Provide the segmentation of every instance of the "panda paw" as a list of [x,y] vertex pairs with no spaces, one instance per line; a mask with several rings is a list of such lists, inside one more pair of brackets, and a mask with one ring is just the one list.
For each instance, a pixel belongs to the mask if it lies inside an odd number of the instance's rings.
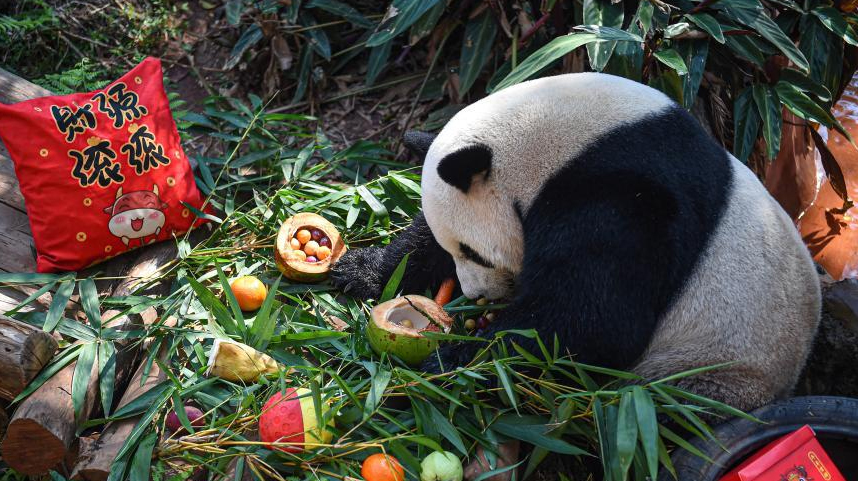
[[363,299],[378,299],[383,289],[381,271],[383,250],[377,246],[347,251],[331,268],[330,279],[333,285],[344,292]]

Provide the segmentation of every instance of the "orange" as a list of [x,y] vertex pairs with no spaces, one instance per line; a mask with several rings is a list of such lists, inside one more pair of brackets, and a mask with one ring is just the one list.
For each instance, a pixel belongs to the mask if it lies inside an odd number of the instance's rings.
[[380,453],[376,453],[366,458],[362,465],[361,474],[365,481],[404,481],[404,470],[396,458]]
[[236,279],[229,285],[240,307],[244,311],[251,311],[259,309],[267,295],[267,288],[256,276],[245,276]]

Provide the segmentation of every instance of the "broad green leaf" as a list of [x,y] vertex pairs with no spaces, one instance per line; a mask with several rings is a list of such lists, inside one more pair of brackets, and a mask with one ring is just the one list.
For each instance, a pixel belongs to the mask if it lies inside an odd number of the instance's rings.
[[736,98],[734,105],[734,154],[741,162],[746,162],[751,153],[758,134],[761,119],[755,105],[753,98],[753,88],[747,87]]
[[439,0],[394,0],[390,5],[384,17],[374,32],[367,41],[367,47],[372,47],[380,45],[397,36],[408,29],[414,23],[427,11],[436,5]]
[[[622,27],[623,21],[623,6],[622,2],[616,3],[610,0],[584,0],[583,5],[583,23],[586,25],[594,25],[614,28],[618,29]],[[603,42],[599,43],[591,43],[587,45],[588,56],[592,68],[597,71],[602,71],[608,62],[616,46],[616,42]]]
[[228,23],[233,26],[238,26],[240,22],[242,12],[243,2],[242,0],[228,0],[224,6],[225,16]]
[[489,8],[478,16],[470,20],[466,25],[460,58],[459,71],[460,82],[459,87],[459,93],[460,97],[464,96],[470,89],[478,77],[490,56],[497,30],[497,22],[493,10]]
[[799,117],[808,120],[822,124],[830,128],[836,121],[829,111],[828,111],[815,102],[803,92],[796,87],[780,80],[775,86],[775,90],[781,102],[792,112]]
[[770,86],[758,83],[753,85],[753,98],[762,119],[763,130],[763,134],[767,147],[768,159],[775,159],[780,148],[782,120],[781,104],[774,89]]
[[254,23],[246,29],[244,31],[234,46],[227,61],[223,67],[225,70],[229,70],[236,66],[246,51],[260,41],[264,35],[259,25]]
[[[755,64],[763,69],[766,60],[764,55],[755,43],[753,38],[749,35],[725,35],[725,43],[735,54]],[[734,29],[725,30],[726,33]]]
[[855,32],[851,29],[839,10],[829,6],[819,6],[810,11],[821,21],[824,26],[848,43],[854,46],[858,46],[858,39],[855,38]]
[[60,283],[58,289],[54,295],[46,316],[45,323],[43,329],[47,332],[52,332],[56,327],[61,319],[67,304],[74,290],[76,284],[74,279],[69,279]]
[[291,102],[296,103],[304,98],[310,79],[313,61],[313,49],[305,48],[301,50],[297,71],[297,86]]
[[781,69],[779,80],[790,84],[805,92],[813,94],[821,101],[825,102],[830,101],[832,97],[830,92],[825,86],[814,81],[800,71],[790,68]]
[[328,37],[323,28],[316,28],[317,22],[314,16],[303,10],[299,14],[299,22],[303,27],[307,28],[306,33],[306,37],[308,42],[315,52],[327,60],[331,60],[331,45]]
[[433,7],[422,15],[411,27],[409,33],[409,45],[413,46],[423,38],[431,33],[434,29],[438,21],[441,17],[446,8],[446,1],[438,1]]
[[57,283],[56,281],[52,281],[47,283],[40,288],[35,291],[22,301],[14,308],[10,310],[5,312],[5,316],[12,317],[22,309],[28,306],[30,303],[46,293],[50,291],[55,287]]
[[365,85],[372,86],[387,64],[393,42],[392,40],[371,48],[370,51],[370,56],[367,65],[367,71],[365,81]]
[[715,40],[719,43],[723,44],[725,43],[725,39],[721,25],[718,22],[712,15],[705,13],[696,13],[694,14],[686,14],[685,17],[687,18],[702,30],[706,32]]
[[679,53],[674,48],[670,48],[654,52],[654,56],[661,62],[675,71],[680,75],[684,75],[688,73],[688,69]]
[[809,66],[808,60],[789,38],[768,15],[763,8],[762,3],[756,0],[725,0],[718,3],[726,15],[739,22],[750,27],[781,50],[784,54],[802,70],[807,70]]
[[395,269],[390,278],[387,282],[382,292],[379,302],[384,302],[393,298],[395,295],[406,269],[408,258],[410,257],[410,253],[405,255]]
[[799,27],[801,34],[799,38],[799,47],[810,63],[809,77],[815,82],[824,86],[831,94],[835,94],[839,91],[843,69],[844,47],[843,42],[823,25],[819,18],[813,15],[803,15]]
[[495,92],[516,84],[528,79],[539,71],[548,66],[558,59],[577,48],[589,43],[602,41],[595,34],[589,33],[574,33],[556,38],[529,56],[498,84],[493,91]]
[[503,388],[513,408],[518,412],[518,400],[513,389],[511,382],[504,367],[495,359],[493,362],[494,367]]
[[684,107],[690,110],[694,105],[705,68],[709,49],[709,44],[708,40],[703,39],[678,42],[676,47],[684,59],[689,71],[687,75],[683,76],[683,95]]
[[347,4],[336,0],[311,0],[304,5],[304,8],[316,8],[324,10],[348,21],[354,25],[359,27],[368,28],[374,26],[372,22],[362,15],[359,11]]
[[91,343],[85,345],[81,350],[77,360],[73,375],[71,395],[72,397],[75,420],[79,423],[83,421],[83,412],[84,402],[87,392],[87,388],[93,373],[93,368],[98,348],[98,343]]
[[39,284],[55,282],[67,276],[66,275],[31,273],[4,273],[0,273],[0,284]]

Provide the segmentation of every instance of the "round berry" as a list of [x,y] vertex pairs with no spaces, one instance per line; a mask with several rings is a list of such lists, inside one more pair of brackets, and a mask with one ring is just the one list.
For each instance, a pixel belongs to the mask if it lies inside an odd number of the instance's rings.
[[477,328],[481,329],[485,329],[488,325],[488,320],[484,317],[482,316],[477,320],[476,324]]
[[315,241],[311,240],[305,244],[303,249],[305,253],[309,256],[314,256],[319,248],[319,244]]
[[400,323],[401,326],[408,328],[413,328],[414,326],[412,321],[408,319],[403,319]]
[[297,232],[295,236],[301,244],[306,244],[310,239],[311,241],[311,232],[305,229],[302,229]]
[[294,250],[300,250],[301,248],[301,242],[296,238],[292,238],[290,241],[290,247]]
[[492,322],[495,320],[496,314],[493,312],[489,312],[484,315],[488,322]]
[[313,263],[318,262],[318,259],[314,256],[307,256],[306,258],[306,262]]
[[302,261],[306,260],[307,256],[305,252],[301,250],[293,250],[293,255],[297,257],[298,259]]
[[324,234],[321,230],[317,229],[313,229],[310,231],[312,240],[313,240],[318,242],[324,235]]
[[329,247],[331,247],[331,243],[329,238],[326,236],[324,236],[318,241],[320,246]]
[[331,256],[331,251],[328,247],[320,246],[316,251],[316,257],[320,260],[324,260]]
[[487,299],[484,297],[479,297],[481,298],[477,299],[476,304],[478,306],[484,306],[488,304],[488,299]]
[[465,329],[469,331],[473,331],[476,327],[476,322],[474,319],[470,318],[465,320],[464,325]]

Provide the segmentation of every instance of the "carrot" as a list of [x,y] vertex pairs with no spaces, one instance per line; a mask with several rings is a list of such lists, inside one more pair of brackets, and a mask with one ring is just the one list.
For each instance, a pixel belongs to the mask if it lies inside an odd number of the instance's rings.
[[434,300],[439,306],[443,306],[451,301],[456,282],[455,278],[447,278],[442,282],[436,295]]

